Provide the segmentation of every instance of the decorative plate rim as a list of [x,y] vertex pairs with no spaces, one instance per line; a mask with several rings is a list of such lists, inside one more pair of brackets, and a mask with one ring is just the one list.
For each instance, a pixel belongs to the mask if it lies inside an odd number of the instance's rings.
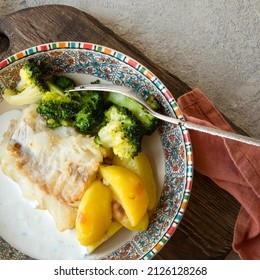
[[[54,50],[64,49],[73,50],[88,50],[110,56],[131,67],[151,81],[154,86],[161,92],[168,102],[177,118],[184,119],[181,111],[177,103],[171,93],[156,75],[143,65],[134,59],[120,51],[118,51],[112,48],[98,44],[78,41],[59,41],[55,42],[51,42],[37,45],[20,51],[0,61],[0,74],[3,69],[16,62],[30,56]],[[180,206],[176,213],[175,218],[169,226],[165,234],[161,236],[160,240],[158,240],[155,246],[147,253],[139,259],[144,259],[148,260],[153,258],[164,246],[175,232],[180,222],[187,207],[192,187],[194,170],[193,161],[192,145],[190,135],[188,130],[185,126],[180,126],[183,138],[185,148],[186,164],[186,174],[185,186]],[[0,91],[0,104],[3,98]]]

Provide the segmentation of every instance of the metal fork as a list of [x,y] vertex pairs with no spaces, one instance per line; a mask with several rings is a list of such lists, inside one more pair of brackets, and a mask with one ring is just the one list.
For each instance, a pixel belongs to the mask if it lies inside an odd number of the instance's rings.
[[150,114],[159,119],[170,123],[185,127],[188,129],[194,130],[225,138],[245,143],[257,146],[260,146],[260,140],[238,134],[217,129],[200,125],[187,121],[182,120],[172,117],[163,115],[157,112],[150,108],[146,102],[140,97],[136,93],[134,89],[128,87],[120,86],[109,84],[87,84],[85,85],[81,85],[67,91],[74,91],[93,90],[107,92],[115,92],[123,95],[133,99],[142,105]]

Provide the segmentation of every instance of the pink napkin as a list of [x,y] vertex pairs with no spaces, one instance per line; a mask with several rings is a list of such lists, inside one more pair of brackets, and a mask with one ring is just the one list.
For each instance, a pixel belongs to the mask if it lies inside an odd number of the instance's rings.
[[[241,259],[260,259],[260,148],[230,140],[225,140],[219,137],[200,132],[190,130],[193,148],[194,158],[194,166],[197,171],[213,180],[217,185],[225,190],[235,197],[241,203],[241,208],[235,226],[233,240],[233,250],[238,253]],[[228,131],[232,131],[232,129],[208,98],[198,89],[195,89],[178,98],[178,103],[186,119],[187,120],[199,124],[216,127]]]

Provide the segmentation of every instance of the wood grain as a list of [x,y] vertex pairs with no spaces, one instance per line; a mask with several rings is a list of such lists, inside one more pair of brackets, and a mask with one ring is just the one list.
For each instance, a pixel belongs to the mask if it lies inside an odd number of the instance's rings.
[[[49,5],[26,9],[7,16],[0,20],[0,60],[23,49],[43,43],[58,41],[68,41],[68,40],[89,42],[103,45],[113,48],[130,56],[140,62],[158,76],[176,98],[190,90],[189,86],[174,75],[153,62],[142,54],[139,50],[129,43],[121,38],[90,15],[71,7],[58,5]],[[195,172],[192,192],[188,207],[182,220],[178,228],[171,239],[154,259],[225,259],[229,254],[232,249],[232,240],[234,227],[240,206],[238,202],[226,192],[214,184],[210,179]]]

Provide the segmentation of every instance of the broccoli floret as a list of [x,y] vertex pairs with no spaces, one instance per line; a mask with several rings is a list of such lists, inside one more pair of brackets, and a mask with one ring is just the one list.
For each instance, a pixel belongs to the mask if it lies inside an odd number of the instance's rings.
[[74,123],[75,127],[81,131],[83,133],[90,133],[92,134],[98,131],[103,120],[103,115],[104,115],[102,111],[97,111],[93,108],[90,106],[85,106],[78,114],[77,112],[76,118]]
[[66,120],[59,120],[51,119],[47,119],[46,122],[46,124],[48,127],[53,129],[58,127],[63,126],[67,127],[70,126],[70,121]]
[[43,96],[44,96],[45,92],[41,87],[30,85],[31,86],[27,86],[22,92],[18,92],[14,90],[9,89],[5,89],[3,96],[3,97],[10,105],[17,106],[21,106],[30,104],[35,103],[39,103]]
[[48,127],[53,129],[61,126],[60,122],[54,119],[47,119],[46,122],[46,124]]
[[58,97],[63,98],[69,98],[66,94],[62,88],[55,84],[55,80],[52,78],[48,80],[47,79],[46,84],[49,92],[50,92],[57,96],[58,99]]
[[65,91],[66,90],[68,90],[74,88],[76,86],[76,82],[72,79],[68,77],[64,76],[54,76],[53,78],[53,82],[59,87]]
[[81,93],[81,102],[83,105],[84,106],[86,105],[94,107],[97,111],[101,105],[102,108],[104,104],[104,97],[102,92],[98,91],[84,91],[82,92]]
[[105,107],[103,94],[101,92],[95,91],[84,91],[78,93],[81,94],[80,99],[81,105],[83,106],[81,110],[77,113],[74,124],[76,128],[78,128],[81,132],[86,133],[94,133],[98,131],[103,120],[104,116]]
[[112,148],[115,155],[119,156],[121,158],[132,158],[136,156],[141,150],[141,145],[142,133],[139,122],[135,116],[126,108],[115,105],[112,105],[105,113],[105,117],[104,122],[96,138],[96,142],[103,145],[106,148]]
[[37,112],[45,118],[47,123],[48,127],[54,128],[59,126],[64,125],[64,121],[68,121],[74,118],[81,108],[81,105],[76,101],[72,100],[65,94],[61,88],[56,85],[51,81],[47,81],[46,83],[49,89],[46,93],[42,99],[40,105],[36,108]]
[[[80,102],[83,106],[86,102],[87,104],[89,101],[90,96],[95,96],[97,91],[92,91],[88,90],[90,91],[76,91],[66,92],[67,96],[73,100]],[[100,82],[100,80],[96,80],[92,82],[90,83],[92,84],[99,84]],[[97,100],[101,98],[101,96],[98,96]],[[98,95],[102,95],[101,94],[101,92],[99,92]],[[102,99],[102,103],[103,101]],[[102,98],[103,99],[103,97]]]
[[6,101],[11,105],[17,106],[21,106],[40,102],[46,91],[46,86],[42,79],[42,73],[38,65],[32,60],[28,60],[25,64],[20,70],[19,75],[20,75],[20,79],[15,90],[10,89],[6,89],[3,96]]
[[24,90],[27,86],[34,84],[42,84],[42,78],[43,74],[41,68],[40,68],[38,63],[31,59],[29,61],[28,59],[22,68],[21,68],[19,73],[20,77],[21,78],[16,87],[16,90],[20,92]]
[[40,104],[37,108],[37,112],[42,115],[45,119],[64,120],[73,118],[76,115],[80,108],[80,105],[76,102],[66,98],[62,98],[50,92],[47,92],[43,98]]
[[[143,127],[143,134],[145,135],[149,135],[153,133],[156,129],[158,125],[158,119],[153,116],[141,105],[136,101],[128,97],[112,92],[111,92],[106,95],[107,100],[111,102],[116,105],[125,107],[132,112],[141,123]],[[156,99],[151,95],[148,96],[147,102],[152,108],[153,109],[157,111],[159,109],[159,105]]]

